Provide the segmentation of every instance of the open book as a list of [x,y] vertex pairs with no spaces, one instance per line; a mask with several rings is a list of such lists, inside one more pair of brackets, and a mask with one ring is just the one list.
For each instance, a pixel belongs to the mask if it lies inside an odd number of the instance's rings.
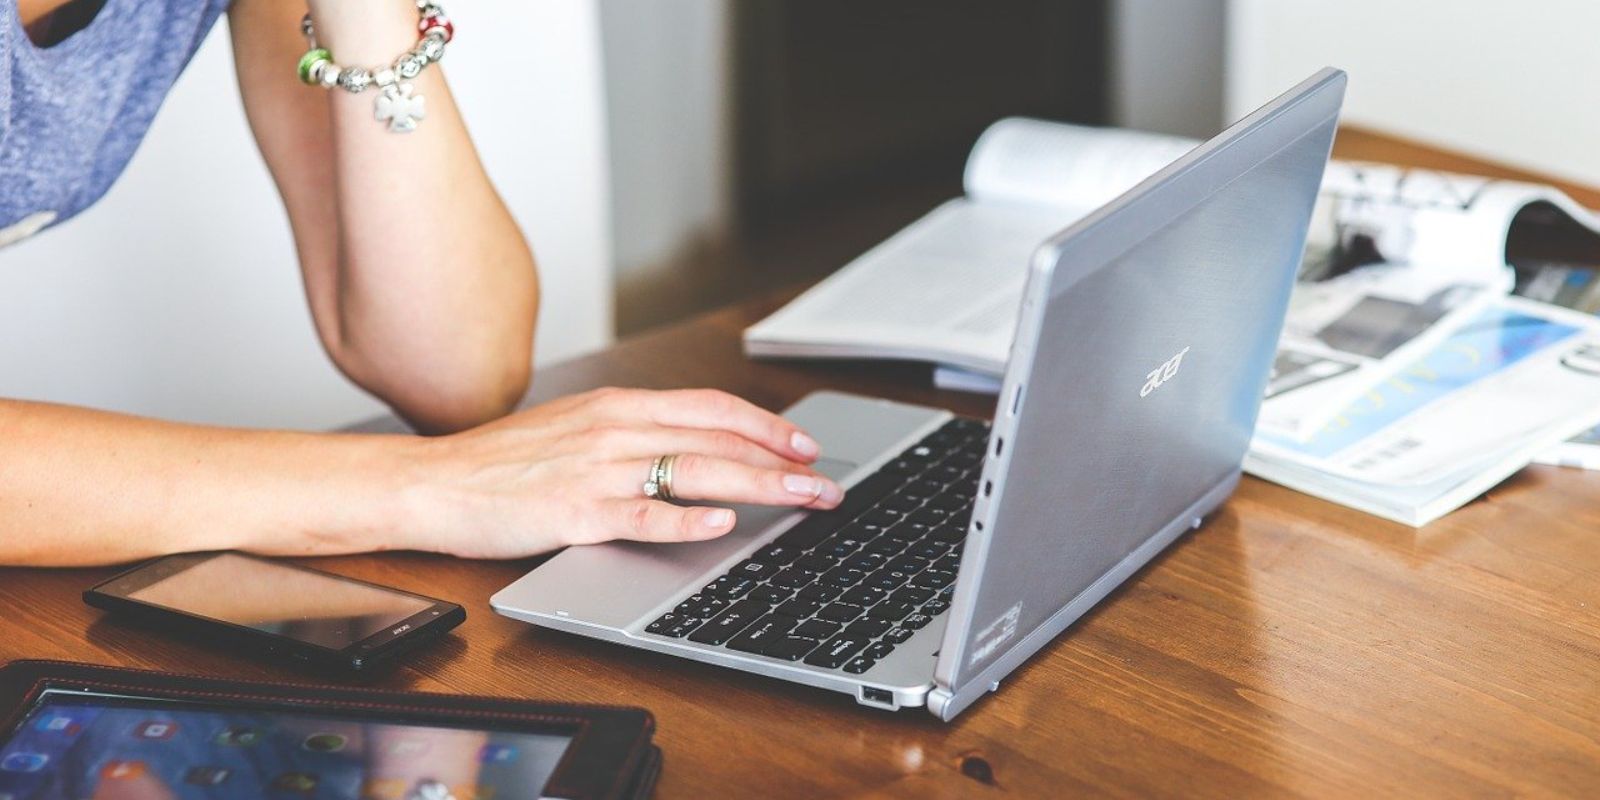
[[949,200],[744,333],[745,349],[752,356],[883,358],[931,361],[991,375],[1002,374],[1013,335],[1030,257],[1043,241],[1116,197],[1191,149],[1194,141],[1124,130],[1084,128],[1026,119],[1006,119],[983,133],[970,156],[964,178],[965,197]]

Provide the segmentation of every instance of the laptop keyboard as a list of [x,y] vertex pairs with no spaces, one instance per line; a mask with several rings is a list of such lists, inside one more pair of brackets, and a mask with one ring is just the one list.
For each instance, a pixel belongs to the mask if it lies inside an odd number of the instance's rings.
[[948,609],[989,435],[989,423],[958,417],[931,434],[849,490],[838,509],[814,513],[647,626],[649,633],[857,674],[863,673]]

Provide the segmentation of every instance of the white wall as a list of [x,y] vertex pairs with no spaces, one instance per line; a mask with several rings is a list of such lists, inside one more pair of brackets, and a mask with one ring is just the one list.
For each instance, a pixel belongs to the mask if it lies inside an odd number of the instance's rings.
[[1234,114],[1246,110],[1325,64],[1340,67],[1351,73],[1345,120],[1498,160],[1600,185],[1600,4],[1590,0],[1541,0],[1535,3],[1494,0],[1231,0],[1227,105]]
[[664,267],[698,238],[715,240],[726,233],[732,194],[732,146],[729,87],[730,60],[729,0],[600,0],[613,166],[615,246],[618,269],[624,273]]
[[1227,0],[1115,0],[1111,7],[1111,112],[1114,125],[1202,139],[1211,137],[1223,127],[1223,71]]
[[[226,31],[218,28],[185,74],[127,173],[105,199],[77,219],[0,254],[0,396],[72,403],[189,421],[261,426],[332,427],[382,410],[338,375],[317,345],[303,297],[282,207],[247,131],[234,83]],[[535,247],[545,288],[536,360],[543,362],[603,346],[611,337],[612,260],[609,242],[609,185],[596,0],[479,0],[451,9],[461,34],[444,64],[490,173]]]

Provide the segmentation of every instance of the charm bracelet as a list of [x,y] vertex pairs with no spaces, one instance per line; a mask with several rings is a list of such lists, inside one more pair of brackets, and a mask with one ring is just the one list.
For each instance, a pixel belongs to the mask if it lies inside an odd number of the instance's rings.
[[375,119],[387,124],[389,131],[399,133],[413,132],[425,115],[425,97],[415,93],[410,80],[416,78],[425,67],[442,59],[447,45],[453,37],[453,25],[441,6],[429,0],[416,0],[419,16],[417,45],[396,58],[390,65],[373,69],[357,67],[340,67],[334,63],[332,53],[318,44],[312,19],[309,13],[302,19],[302,31],[311,46],[298,63],[298,77],[306,84],[331,89],[338,87],[357,95],[375,85],[380,92],[375,104]]

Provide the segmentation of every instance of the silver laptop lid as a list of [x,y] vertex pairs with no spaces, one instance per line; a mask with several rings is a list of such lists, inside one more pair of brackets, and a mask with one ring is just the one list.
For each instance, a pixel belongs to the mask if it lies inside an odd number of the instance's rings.
[[1346,80],[1343,72],[1325,69],[1054,238],[1039,250],[1034,259],[936,672],[932,711],[949,720],[1225,499],[1235,485],[1259,409],[1317,193],[1332,143]]

